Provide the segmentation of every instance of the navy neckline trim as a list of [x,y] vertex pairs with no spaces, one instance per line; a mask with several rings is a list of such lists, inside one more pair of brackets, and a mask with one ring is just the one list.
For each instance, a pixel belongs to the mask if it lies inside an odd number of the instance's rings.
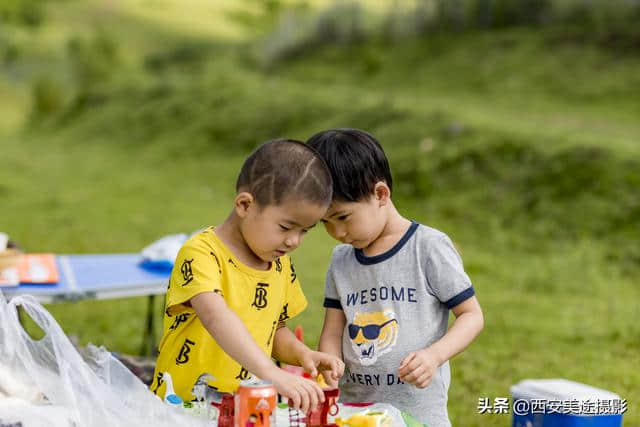
[[390,249],[388,251],[381,254],[369,257],[365,255],[362,249],[355,249],[355,255],[358,262],[364,265],[370,265],[379,263],[388,259],[395,255],[406,243],[410,239],[417,229],[420,224],[412,220],[409,228],[398,242]]

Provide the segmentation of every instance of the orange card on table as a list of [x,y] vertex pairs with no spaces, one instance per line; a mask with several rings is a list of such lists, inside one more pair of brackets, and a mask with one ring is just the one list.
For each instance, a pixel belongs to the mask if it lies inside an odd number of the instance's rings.
[[20,282],[25,283],[57,283],[59,280],[59,276],[54,254],[23,254],[20,259],[17,266]]
[[14,265],[10,267],[4,267],[0,268],[0,287],[18,286],[20,282],[19,280],[18,271]]

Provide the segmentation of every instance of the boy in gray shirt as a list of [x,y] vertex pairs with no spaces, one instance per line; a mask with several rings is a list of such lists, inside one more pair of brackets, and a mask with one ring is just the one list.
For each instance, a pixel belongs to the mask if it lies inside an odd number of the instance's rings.
[[[307,141],[326,161],[332,174],[334,189],[333,202],[322,220],[328,233],[343,243],[334,249],[325,287],[325,319],[318,350],[341,357],[345,364],[345,373],[339,383],[342,401],[390,403],[431,427],[448,427],[447,396],[450,380],[449,359],[467,347],[483,328],[483,316],[470,281],[463,268],[462,262],[450,239],[442,232],[406,219],[399,214],[391,201],[392,180],[388,161],[380,145],[372,135],[358,129],[337,129],[318,133]],[[457,318],[451,328],[447,329],[450,309]],[[338,385],[330,378],[325,378],[330,385]]]

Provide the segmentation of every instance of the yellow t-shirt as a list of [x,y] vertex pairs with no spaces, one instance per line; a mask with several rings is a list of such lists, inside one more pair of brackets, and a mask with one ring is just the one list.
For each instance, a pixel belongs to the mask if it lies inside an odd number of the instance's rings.
[[269,270],[262,271],[251,268],[240,262],[216,235],[212,226],[189,239],[180,250],[171,275],[167,292],[162,337],[151,391],[164,398],[165,384],[159,377],[162,372],[170,372],[175,392],[187,402],[194,398],[191,392],[193,385],[201,374],[209,372],[215,379],[208,384],[224,392],[234,392],[238,386],[239,381],[248,377],[247,370],[225,353],[204,327],[188,303],[192,297],[203,292],[215,292],[221,294],[230,308],[238,315],[256,342],[267,355],[271,355],[274,335],[278,322],[287,320],[303,311],[307,303],[289,256],[282,256],[272,263]]

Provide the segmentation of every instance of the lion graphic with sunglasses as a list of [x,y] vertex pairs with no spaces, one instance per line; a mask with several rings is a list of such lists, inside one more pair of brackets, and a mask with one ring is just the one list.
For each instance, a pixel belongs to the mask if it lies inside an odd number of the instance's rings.
[[398,331],[398,322],[394,312],[389,310],[374,312],[356,312],[352,322],[348,326],[348,333],[351,340],[352,347],[358,356],[362,365],[366,366],[374,364],[379,356],[388,352],[392,349],[396,342]]

